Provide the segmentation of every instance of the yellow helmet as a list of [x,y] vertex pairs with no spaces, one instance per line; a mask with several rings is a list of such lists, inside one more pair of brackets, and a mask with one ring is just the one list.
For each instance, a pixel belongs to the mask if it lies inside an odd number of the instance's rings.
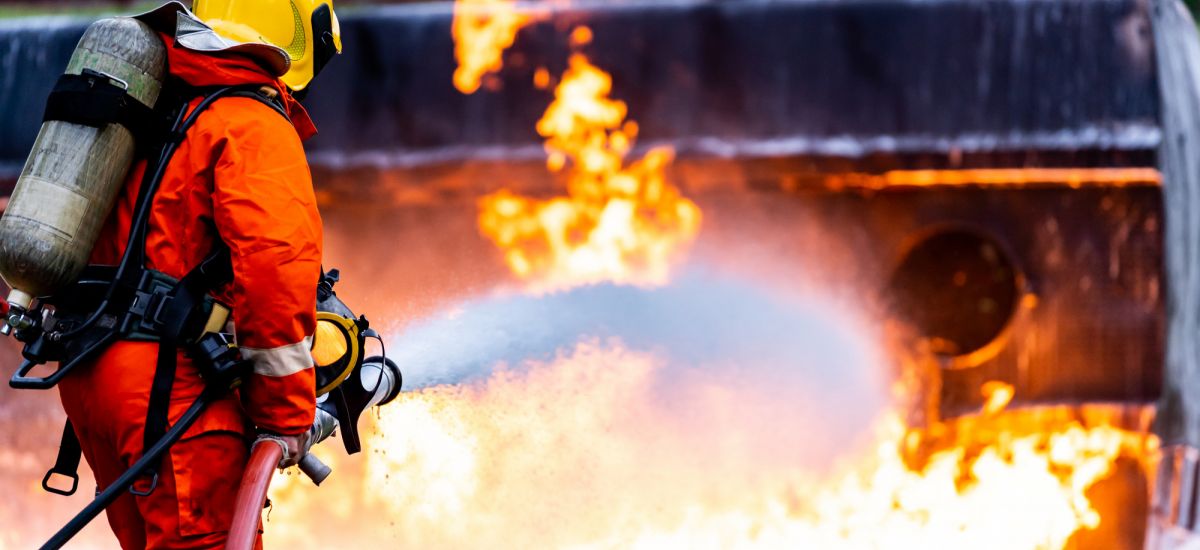
[[290,59],[290,70],[280,78],[294,91],[304,90],[330,59],[342,50],[340,27],[332,5],[332,0],[194,0],[193,13],[222,37],[238,43],[260,43],[274,46],[284,51]]

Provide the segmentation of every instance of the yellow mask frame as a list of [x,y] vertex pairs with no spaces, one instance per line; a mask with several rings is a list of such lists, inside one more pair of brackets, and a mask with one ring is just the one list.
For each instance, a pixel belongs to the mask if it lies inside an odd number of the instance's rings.
[[364,340],[359,324],[353,319],[329,312],[318,312],[316,329],[313,336],[313,344],[311,350],[314,366],[318,371],[318,386],[316,392],[318,397],[326,394],[341,385],[355,369],[361,359]]

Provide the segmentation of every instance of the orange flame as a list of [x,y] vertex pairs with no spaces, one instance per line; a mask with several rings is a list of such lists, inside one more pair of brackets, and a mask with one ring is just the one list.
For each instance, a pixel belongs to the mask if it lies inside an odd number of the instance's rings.
[[567,196],[542,201],[503,190],[480,199],[480,230],[503,250],[506,262],[514,274],[529,283],[532,289],[546,291],[608,281],[624,284],[659,285],[667,283],[673,260],[697,235],[702,217],[699,208],[667,181],[665,170],[674,158],[670,148],[655,148],[640,159],[627,164],[626,159],[637,137],[638,125],[626,119],[626,103],[609,98],[613,82],[609,74],[592,65],[584,55],[575,53],[555,92],[555,98],[536,127],[546,140],[547,166],[553,172],[568,170]]
[[992,416],[1004,410],[1011,401],[1015,394],[1014,387],[1010,384],[999,381],[990,381],[983,384],[981,388],[981,393],[985,400],[982,412],[984,416]]
[[454,86],[463,93],[472,94],[479,89],[485,75],[499,71],[503,67],[502,53],[514,43],[517,32],[531,21],[530,17],[517,11],[514,0],[456,0],[452,30],[455,41],[455,52],[459,65],[454,74]]
[[[874,443],[841,458],[842,467],[828,473],[804,460],[805,449],[777,445],[782,430],[805,435],[815,449],[835,437],[836,426],[827,416],[781,416],[760,393],[722,381],[671,378],[684,389],[688,412],[667,411],[653,388],[656,374],[666,365],[655,355],[626,350],[619,342],[584,343],[554,360],[495,372],[487,381],[466,386],[441,386],[412,393],[381,411],[376,433],[369,437],[365,474],[336,498],[322,487],[317,510],[298,509],[290,494],[273,514],[282,523],[301,525],[306,514],[340,514],[376,528],[367,536],[405,547],[467,548],[490,547],[541,548],[954,548],[1061,549],[1077,531],[1096,528],[1102,519],[1088,500],[1087,489],[1110,474],[1117,458],[1144,456],[1147,437],[1108,426],[1087,427],[1077,420],[1036,427],[1028,434],[1009,425],[994,440],[974,446],[958,445],[932,452],[921,468],[909,466],[899,449],[913,433],[893,411],[878,418]],[[267,525],[268,536],[277,544],[292,536],[301,544],[312,532],[289,533]],[[357,501],[362,510],[345,507]]]
[[824,183],[829,190],[862,189],[879,190],[897,188],[939,187],[1037,188],[1138,187],[1159,187],[1162,183],[1162,175],[1156,169],[1131,167],[1117,168],[1073,168],[994,168],[895,170],[877,174],[858,173],[830,175]]

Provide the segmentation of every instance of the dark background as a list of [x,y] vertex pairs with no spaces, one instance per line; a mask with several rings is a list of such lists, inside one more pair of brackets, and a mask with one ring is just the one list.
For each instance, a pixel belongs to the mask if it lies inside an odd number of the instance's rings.
[[[5,0],[0,0],[0,15],[4,15],[6,10],[13,11],[25,8],[31,11],[70,11],[82,8],[101,9],[113,6],[125,7],[159,3],[140,0],[116,0],[106,1],[84,0],[21,0],[17,1]],[[451,0],[336,0],[335,6],[398,3],[411,3],[421,1],[441,2]],[[1200,0],[1184,0],[1194,13],[1200,6]]]

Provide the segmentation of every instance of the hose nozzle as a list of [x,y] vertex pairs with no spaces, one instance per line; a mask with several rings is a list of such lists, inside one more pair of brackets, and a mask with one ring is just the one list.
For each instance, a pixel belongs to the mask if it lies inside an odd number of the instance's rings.
[[332,469],[315,456],[311,454],[307,454],[301,460],[298,465],[300,469],[314,484],[318,486],[331,475]]

